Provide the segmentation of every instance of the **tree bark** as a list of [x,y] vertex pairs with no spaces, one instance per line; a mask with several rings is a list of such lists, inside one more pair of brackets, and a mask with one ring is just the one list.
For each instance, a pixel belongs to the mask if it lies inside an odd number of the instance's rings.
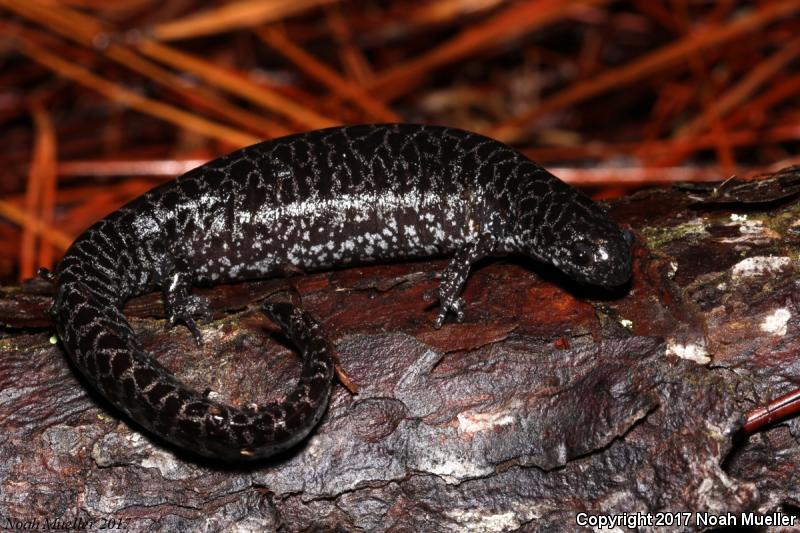
[[78,527],[122,524],[127,530],[169,531],[193,529],[428,531],[577,530],[577,514],[638,516],[641,531],[703,530],[702,516],[747,513],[797,512],[800,425],[793,419],[746,438],[737,433],[748,411],[800,385],[797,290],[800,214],[793,183],[798,169],[789,169],[758,185],[727,184],[715,192],[682,189],[644,191],[612,203],[612,216],[636,232],[634,278],[630,286],[613,293],[578,286],[552,269],[520,257],[481,261],[467,282],[465,322],[433,329],[437,307],[432,299],[445,261],[376,265],[198,290],[212,299],[215,319],[201,327],[206,343],[198,349],[186,328],[166,330],[158,294],[130,301],[125,310],[143,344],[184,381],[234,404],[277,400],[289,391],[299,372],[298,358],[256,306],[276,291],[287,290],[324,325],[336,347],[341,366],[360,389],[355,395],[338,385],[324,420],[304,443],[275,459],[235,468],[209,461],[200,462],[157,442],[124,419],[72,369],[56,340],[47,313],[50,287],[42,280],[2,289],[0,297],[0,433],[0,522],[3,527],[44,526],[57,520]]

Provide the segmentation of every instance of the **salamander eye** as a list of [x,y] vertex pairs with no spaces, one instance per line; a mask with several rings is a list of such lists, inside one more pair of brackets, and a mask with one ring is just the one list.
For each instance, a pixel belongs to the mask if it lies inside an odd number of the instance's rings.
[[635,236],[633,232],[629,229],[627,229],[627,228],[623,230],[623,237],[630,247],[634,244],[635,240]]
[[585,241],[578,241],[574,246],[573,260],[576,265],[581,266],[587,266],[592,263],[595,249],[591,244]]

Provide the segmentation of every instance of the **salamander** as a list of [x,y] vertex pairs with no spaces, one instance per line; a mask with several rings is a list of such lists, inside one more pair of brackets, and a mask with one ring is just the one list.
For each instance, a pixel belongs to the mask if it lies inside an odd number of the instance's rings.
[[441,256],[452,257],[442,274],[439,290],[440,309],[434,325],[440,328],[449,314],[462,321],[465,307],[460,295],[472,263],[488,255],[523,254],[556,267],[578,282],[605,287],[623,286],[631,276],[631,233],[622,230],[599,206],[514,149],[498,141],[473,133],[447,127],[405,124],[381,124],[336,127],[287,136],[239,149],[152,189],[90,227],[75,240],[51,277],[56,288],[51,309],[59,338],[75,366],[108,401],[141,426],[177,446],[203,456],[230,461],[264,458],[289,448],[307,436],[323,416],[333,386],[334,366],[330,345],[318,321],[291,303],[269,303],[261,308],[301,351],[303,372],[293,391],[281,402],[239,409],[216,401],[184,385],[142,348],[121,310],[127,299],[152,290],[162,290],[169,326],[181,322],[201,341],[196,319],[209,317],[208,301],[192,293],[192,286],[261,278],[291,269],[310,271],[366,262]]

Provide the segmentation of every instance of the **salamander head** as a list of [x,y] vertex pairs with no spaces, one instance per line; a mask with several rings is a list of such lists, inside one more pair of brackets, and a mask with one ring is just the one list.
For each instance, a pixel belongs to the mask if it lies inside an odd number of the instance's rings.
[[616,287],[624,284],[630,279],[632,270],[631,249],[634,235],[629,231],[624,231],[596,204],[584,196],[564,187],[563,195],[553,195],[553,199],[561,208],[549,207],[542,203],[526,212],[535,215],[529,218],[521,217],[518,221],[517,233],[521,238],[522,250],[530,255],[554,266],[576,281],[606,288]]
[[633,242],[633,234],[628,230],[622,230],[611,220],[603,216],[595,219],[590,224],[585,221],[574,221],[554,242],[549,259],[552,264],[577,281],[607,288],[621,286],[631,278],[631,246]]

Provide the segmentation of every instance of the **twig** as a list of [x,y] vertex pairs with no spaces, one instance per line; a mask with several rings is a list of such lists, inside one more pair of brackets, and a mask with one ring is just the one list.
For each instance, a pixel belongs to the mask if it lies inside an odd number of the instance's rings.
[[758,408],[747,413],[745,423],[741,430],[744,435],[749,435],[774,423],[783,420],[800,412],[800,387],[771,401],[766,405]]

